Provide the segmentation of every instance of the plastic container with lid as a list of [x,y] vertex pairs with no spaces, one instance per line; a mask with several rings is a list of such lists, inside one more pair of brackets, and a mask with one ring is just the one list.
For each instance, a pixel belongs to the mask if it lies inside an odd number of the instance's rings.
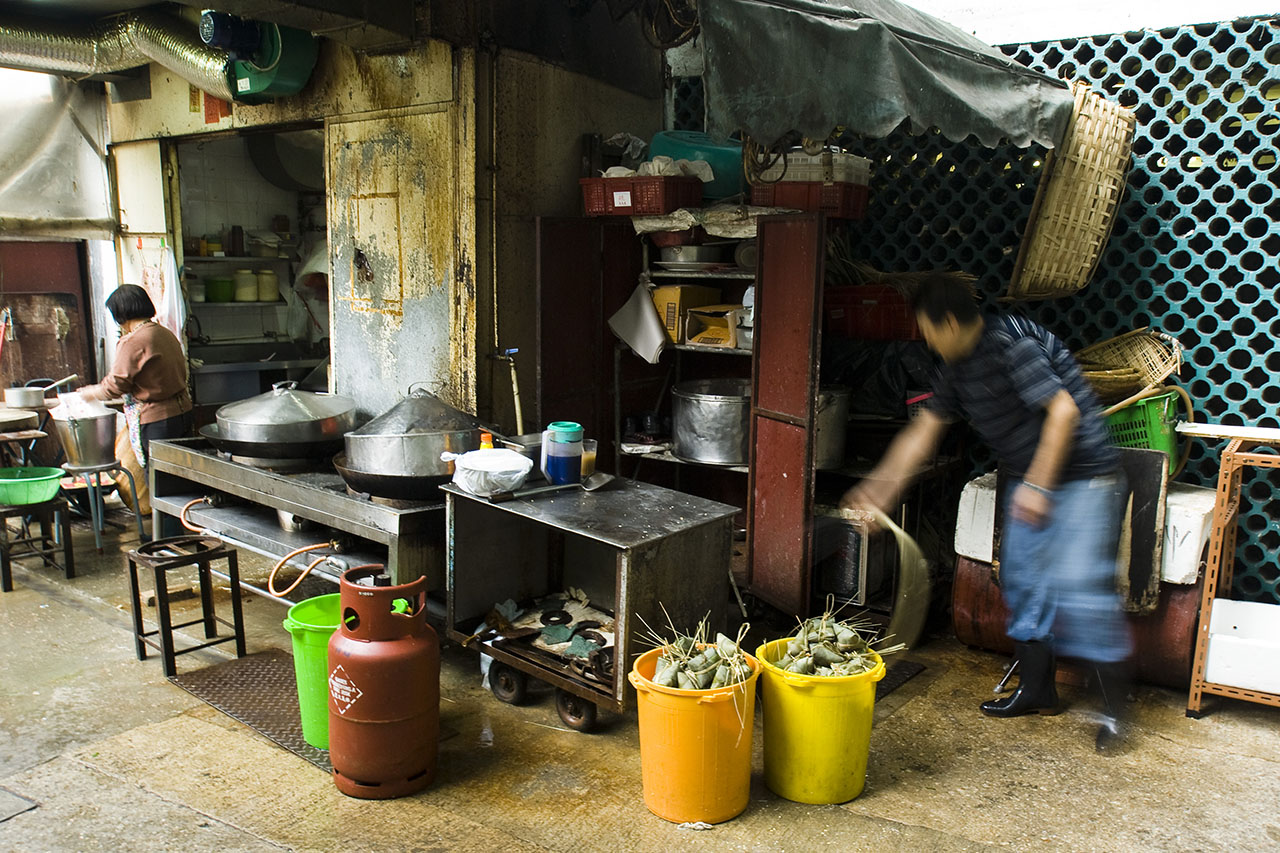
[[280,296],[278,276],[274,269],[263,268],[256,271],[257,288],[257,300],[263,302],[277,302]]
[[234,283],[232,279],[227,277],[210,277],[205,280],[205,287],[206,301],[217,303],[231,302],[234,298]]
[[581,482],[581,462],[583,451],[583,428],[577,422],[558,421],[549,424],[548,429],[544,431],[541,452],[541,469],[548,482],[555,484],[568,484]]
[[251,269],[237,269],[233,275],[234,289],[234,302],[252,302],[259,301],[259,293],[258,278]]
[[668,156],[674,159],[703,160],[710,165],[716,179],[703,185],[703,197],[709,199],[727,198],[744,191],[744,178],[742,168],[742,143],[731,140],[720,142],[709,135],[698,131],[662,131],[655,134],[650,143],[649,157]]

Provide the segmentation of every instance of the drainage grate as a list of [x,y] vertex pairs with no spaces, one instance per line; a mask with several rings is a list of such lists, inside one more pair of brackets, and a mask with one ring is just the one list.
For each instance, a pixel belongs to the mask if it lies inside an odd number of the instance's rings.
[[328,752],[311,746],[303,740],[293,660],[289,654],[280,650],[272,649],[172,677],[170,681],[210,705],[327,772],[331,771]]
[[913,661],[899,660],[886,665],[886,674],[876,685],[876,701],[880,701],[913,677],[925,669],[924,665]]

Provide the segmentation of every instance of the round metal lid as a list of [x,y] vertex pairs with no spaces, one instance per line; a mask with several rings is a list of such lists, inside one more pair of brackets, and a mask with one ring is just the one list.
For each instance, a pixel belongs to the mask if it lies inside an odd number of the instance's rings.
[[387,411],[353,432],[348,433],[348,437],[384,436],[469,431],[484,428],[476,418],[444,402],[434,395],[422,389],[410,390],[409,395]]
[[354,412],[356,405],[353,399],[335,394],[298,390],[294,381],[276,383],[269,392],[243,400],[228,404],[218,409],[216,416],[219,424],[242,425],[270,425],[300,424],[337,418]]

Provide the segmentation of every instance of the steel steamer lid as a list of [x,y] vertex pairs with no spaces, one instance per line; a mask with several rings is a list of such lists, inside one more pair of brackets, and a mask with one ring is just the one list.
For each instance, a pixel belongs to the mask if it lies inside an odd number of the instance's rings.
[[418,389],[387,411],[358,429],[347,434],[349,439],[477,430],[482,428],[478,419],[446,403],[427,391]]
[[221,407],[215,415],[223,438],[242,441],[289,441],[339,439],[356,425],[356,404],[352,399],[336,394],[298,390],[295,382],[281,382],[273,385],[272,391]]
[[459,453],[475,449],[478,445],[480,431],[484,428],[477,418],[446,403],[431,393],[420,389],[410,391],[409,395],[383,414],[345,436],[345,442],[348,465],[361,472],[402,476],[450,476],[453,464],[439,460],[442,450]]

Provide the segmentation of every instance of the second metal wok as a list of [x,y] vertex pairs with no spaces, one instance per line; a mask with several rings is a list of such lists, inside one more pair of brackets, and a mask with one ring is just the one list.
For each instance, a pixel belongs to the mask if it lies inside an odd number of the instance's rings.
[[339,453],[333,459],[334,467],[353,491],[395,500],[420,501],[441,500],[439,486],[450,481],[450,476],[417,476],[378,474],[359,471],[349,467],[346,453]]

